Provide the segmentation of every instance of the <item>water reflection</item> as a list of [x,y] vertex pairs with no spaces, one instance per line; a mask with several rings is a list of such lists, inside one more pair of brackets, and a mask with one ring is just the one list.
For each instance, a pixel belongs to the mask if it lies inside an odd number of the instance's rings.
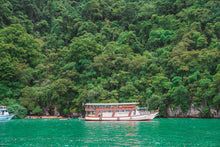
[[152,128],[152,126],[159,126],[154,123],[158,124],[157,121],[151,122],[125,122],[106,122],[102,121],[104,122],[85,122],[85,127],[89,129],[86,130],[87,137],[86,135],[84,139],[87,143],[96,142],[96,143],[103,142],[108,143],[116,145],[123,145],[128,146],[139,145],[144,144],[146,140],[143,138],[147,133],[151,134],[147,128]]

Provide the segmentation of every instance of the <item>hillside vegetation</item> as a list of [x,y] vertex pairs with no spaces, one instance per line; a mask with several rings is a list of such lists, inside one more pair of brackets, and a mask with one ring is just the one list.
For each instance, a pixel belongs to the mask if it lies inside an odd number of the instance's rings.
[[10,106],[24,113],[42,115],[48,113],[52,115],[57,114],[57,110],[61,115],[66,115],[83,110],[82,103],[93,102],[140,102],[141,106],[146,106],[151,110],[160,108],[160,116],[167,116],[166,108],[171,107],[179,107],[186,113],[192,104],[198,106],[203,105],[201,116],[210,116],[210,108],[220,109],[220,1],[214,0],[98,0],[0,0],[0,104]]

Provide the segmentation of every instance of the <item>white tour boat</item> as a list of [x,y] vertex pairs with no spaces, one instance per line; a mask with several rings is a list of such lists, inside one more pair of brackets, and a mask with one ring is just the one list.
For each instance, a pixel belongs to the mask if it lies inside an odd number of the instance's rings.
[[9,114],[7,108],[6,110],[6,106],[0,106],[0,121],[8,121],[12,119],[13,117],[14,116],[16,115],[14,114]]
[[85,118],[86,121],[150,121],[158,115],[158,110],[153,112],[147,111],[147,108],[140,108],[136,105],[140,103],[86,103],[85,106],[86,115]]

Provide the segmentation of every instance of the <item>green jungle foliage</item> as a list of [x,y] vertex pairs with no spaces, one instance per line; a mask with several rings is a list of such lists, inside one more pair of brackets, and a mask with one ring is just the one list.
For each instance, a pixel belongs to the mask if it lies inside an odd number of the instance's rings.
[[22,113],[17,117],[25,117],[24,113],[40,115],[48,113],[53,116],[57,110],[61,115],[68,115],[75,112],[83,112],[82,103],[93,102],[140,102],[141,106],[146,106],[152,110],[160,107],[160,116],[166,116],[166,110],[169,106],[174,107],[179,107],[186,113],[192,104],[204,107],[201,113],[204,117],[208,115],[210,108],[220,109],[220,0],[141,0],[137,1],[131,0],[7,0],[0,0],[0,104],[9,105],[11,110],[16,109]]

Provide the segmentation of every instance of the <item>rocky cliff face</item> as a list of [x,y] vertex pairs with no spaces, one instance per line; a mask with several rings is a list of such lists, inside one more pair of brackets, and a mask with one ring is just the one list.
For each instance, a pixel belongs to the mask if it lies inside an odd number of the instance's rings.
[[49,106],[45,106],[47,107],[43,107],[42,110],[42,115],[51,116],[49,115],[60,116],[60,114],[57,110],[57,108],[55,105],[54,109],[50,109]]
[[[196,107],[193,103],[192,105],[191,103],[190,108],[187,112],[183,112],[179,106],[178,108],[178,106],[174,108],[170,106],[167,109],[167,117],[179,117],[183,118],[188,117],[196,118],[207,117],[203,115],[203,108],[205,108],[207,107],[203,105],[197,106]],[[220,110],[218,110],[215,108],[209,108],[209,112],[211,113],[207,114],[210,116],[208,117],[215,118],[220,118]]]
[[211,117],[216,118],[220,118],[220,110],[214,109],[216,108],[211,108],[210,111],[211,113]]

